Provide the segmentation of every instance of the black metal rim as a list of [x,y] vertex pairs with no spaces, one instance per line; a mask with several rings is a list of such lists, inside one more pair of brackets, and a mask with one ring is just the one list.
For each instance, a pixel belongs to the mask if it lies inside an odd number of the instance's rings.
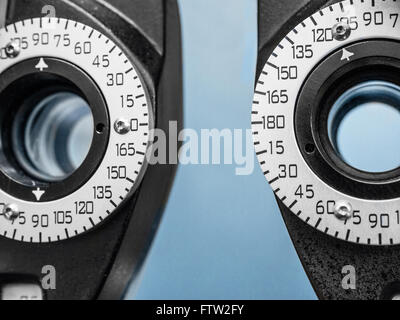
[[[66,61],[49,57],[44,59],[50,68],[40,73],[35,67],[40,59],[30,59],[17,64],[2,73],[0,83],[0,101],[2,101],[2,107],[0,111],[0,130],[1,134],[0,163],[0,189],[19,199],[38,202],[31,191],[39,186],[45,192],[39,202],[44,202],[59,199],[71,194],[85,183],[95,172],[103,159],[108,143],[110,130],[108,110],[104,99],[96,84],[86,73],[76,66]],[[10,147],[10,127],[17,112],[19,105],[23,104],[23,99],[32,93],[42,90],[47,93],[57,90],[61,87],[68,87],[70,91],[78,94],[87,101],[91,109],[94,121],[94,130],[92,143],[88,155],[80,167],[63,181],[51,183],[36,180],[31,177],[26,176],[19,166]],[[79,89],[75,84],[79,84]]]
[[338,70],[338,63],[342,54],[342,49],[332,54],[317,66],[310,75],[304,85],[298,98],[295,114],[295,128],[298,145],[304,158],[312,170],[324,181],[337,190],[356,197],[374,200],[392,199],[400,196],[400,168],[382,173],[370,173],[358,170],[345,163],[337,154],[329,139],[327,122],[329,113],[334,101],[349,88],[368,80],[379,80],[388,81],[400,85],[400,45],[393,41],[375,40],[357,43],[346,47],[349,51],[356,53],[354,60],[346,63]]

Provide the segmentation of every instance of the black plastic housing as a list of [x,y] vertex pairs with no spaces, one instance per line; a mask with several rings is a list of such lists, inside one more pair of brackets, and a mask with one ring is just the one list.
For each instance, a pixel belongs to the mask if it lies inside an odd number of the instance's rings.
[[[280,199],[276,198],[289,233],[304,268],[317,295],[321,299],[391,299],[393,294],[399,294],[400,282],[400,246],[372,246],[353,244],[327,235],[310,226],[297,217],[284,205]],[[299,23],[325,6],[340,1],[314,0],[259,0],[258,27],[259,32],[258,57],[256,80],[258,79],[267,60],[281,40]],[[349,265],[355,267],[356,275],[356,290],[346,290],[342,288],[342,279],[346,275],[342,273],[342,268]]]

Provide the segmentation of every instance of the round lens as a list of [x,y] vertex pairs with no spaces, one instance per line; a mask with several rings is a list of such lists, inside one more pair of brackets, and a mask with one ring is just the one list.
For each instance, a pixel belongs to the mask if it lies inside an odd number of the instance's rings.
[[349,165],[359,170],[372,173],[380,173],[396,169],[400,166],[400,87],[391,83],[383,81],[368,81],[351,88],[339,97],[331,109],[328,119],[328,132],[331,143],[341,159]]
[[90,149],[93,137],[94,125],[91,110],[86,101],[76,94],[69,92],[57,92],[35,100],[34,104],[25,109],[22,114],[17,114],[12,132],[12,146],[16,159],[27,174],[42,181],[49,182],[62,181],[72,174],[84,161]]

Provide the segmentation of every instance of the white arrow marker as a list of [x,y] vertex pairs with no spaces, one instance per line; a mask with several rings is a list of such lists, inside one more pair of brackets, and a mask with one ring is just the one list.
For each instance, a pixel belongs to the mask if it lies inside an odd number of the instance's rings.
[[34,67],[37,69],[41,71],[41,72],[45,69],[49,68],[49,67],[46,63],[43,58],[40,58],[39,63]]
[[36,198],[37,201],[40,201],[41,198],[45,192],[45,191],[40,189],[40,188],[35,189],[37,190],[32,191],[32,192]]
[[345,49],[343,49],[343,54],[341,60],[341,61],[345,60],[350,61],[350,58],[355,55],[355,54]]

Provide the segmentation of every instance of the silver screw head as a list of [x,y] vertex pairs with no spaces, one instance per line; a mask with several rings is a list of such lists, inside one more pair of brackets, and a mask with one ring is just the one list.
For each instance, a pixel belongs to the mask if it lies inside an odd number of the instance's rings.
[[124,119],[117,119],[114,124],[114,128],[117,133],[123,135],[124,135],[130,132],[130,122]]
[[12,58],[16,58],[20,53],[21,52],[21,48],[19,42],[15,40],[12,41],[6,45],[5,50],[5,54],[6,52],[7,57]]
[[347,220],[351,218],[353,214],[353,209],[350,203],[346,201],[338,201],[335,205],[334,209],[334,213],[337,219],[338,218],[340,220]]
[[14,220],[19,217],[20,213],[17,205],[15,204],[9,204],[5,206],[4,209],[3,213],[6,218],[7,219],[11,221]]
[[335,39],[338,41],[344,41],[348,39],[350,37],[351,33],[351,29],[349,25],[343,22],[340,22],[335,25],[334,25],[332,29],[333,37]]

